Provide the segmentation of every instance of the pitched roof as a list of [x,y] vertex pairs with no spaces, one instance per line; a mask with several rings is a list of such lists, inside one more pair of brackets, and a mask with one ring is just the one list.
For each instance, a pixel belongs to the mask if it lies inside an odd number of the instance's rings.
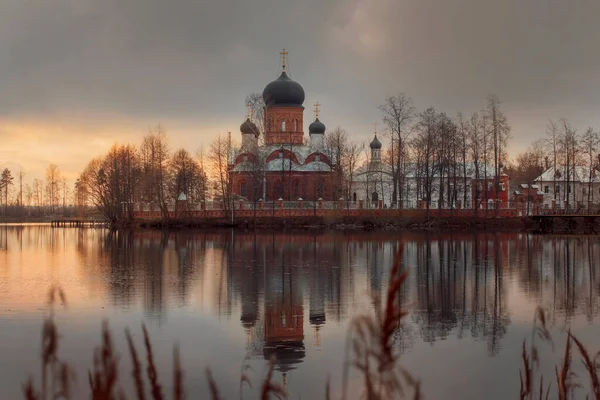
[[[555,173],[554,167],[550,167],[534,180],[536,182],[551,182],[555,181],[560,182],[565,182],[567,179],[567,170],[566,166],[558,166]],[[569,181],[588,183],[590,182],[590,168],[586,166],[571,166],[569,169]],[[593,167],[591,183],[600,182],[600,173]]]

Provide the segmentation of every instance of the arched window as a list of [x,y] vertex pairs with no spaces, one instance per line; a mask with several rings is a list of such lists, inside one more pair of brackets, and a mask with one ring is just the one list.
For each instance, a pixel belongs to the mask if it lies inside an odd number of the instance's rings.
[[372,195],[372,201],[373,203],[378,202],[378,194],[377,192],[373,192]]
[[247,186],[246,182],[242,182],[240,185],[240,195],[243,197],[247,197]]
[[298,132],[298,119],[295,119],[294,122],[294,132]]
[[358,201],[357,200],[357,196],[356,192],[354,192],[352,197],[354,202]]
[[285,132],[286,130],[286,123],[285,119],[282,119],[281,122],[281,132]]

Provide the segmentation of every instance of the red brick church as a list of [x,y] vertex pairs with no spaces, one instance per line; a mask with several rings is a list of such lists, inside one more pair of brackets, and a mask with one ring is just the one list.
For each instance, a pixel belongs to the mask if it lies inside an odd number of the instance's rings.
[[325,153],[325,126],[319,119],[319,105],[315,103],[315,119],[309,126],[309,140],[305,141],[303,120],[305,93],[301,85],[290,78],[286,72],[286,53],[285,48],[282,52],[282,71],[280,76],[265,87],[263,91],[264,109],[264,124],[265,130],[263,139],[257,127],[250,119],[250,114],[240,128],[242,139],[240,148],[230,154],[229,171],[233,194],[254,202],[260,199],[265,201],[282,200],[289,201],[301,199],[306,200],[334,200],[332,163]]

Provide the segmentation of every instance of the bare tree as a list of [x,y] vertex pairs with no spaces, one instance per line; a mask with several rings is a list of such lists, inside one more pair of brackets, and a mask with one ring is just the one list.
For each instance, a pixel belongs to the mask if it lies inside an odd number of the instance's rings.
[[223,200],[226,211],[232,208],[231,184],[229,179],[228,162],[230,148],[229,141],[220,134],[211,142],[208,155],[209,168],[212,178],[215,183],[216,194]]
[[201,176],[202,174],[201,186],[197,188],[199,190],[196,194],[196,198],[200,201],[206,201],[209,185],[209,179],[207,174],[207,170],[205,164],[205,153],[202,145],[196,152],[196,156],[198,163]]
[[255,124],[259,131],[259,141],[264,144],[265,132],[265,119],[264,114],[265,104],[261,93],[252,93],[248,95],[247,94],[245,102],[249,108],[250,112],[249,119]]
[[399,192],[402,197],[402,191],[397,190],[404,185],[405,175],[403,165],[403,158],[407,153],[406,149],[407,140],[411,132],[411,124],[416,112],[411,98],[402,93],[395,96],[390,96],[386,98],[384,103],[378,107],[383,114],[383,121],[387,128],[387,132],[390,137],[390,151],[391,169],[393,181],[392,190],[392,206],[395,206],[399,202],[401,208],[403,200],[398,198]]
[[[506,148],[508,139],[510,138],[510,125],[509,125],[506,117],[499,107],[501,103],[499,99],[496,95],[493,94],[488,96],[487,101],[487,106],[486,110],[492,136],[492,143],[494,171],[494,189],[496,196],[496,201],[500,188],[500,175],[502,170],[503,162],[504,148]],[[495,204],[495,213],[498,214],[498,204]]]
[[475,179],[475,187],[472,187],[472,192],[474,212],[476,218],[478,215],[479,209],[482,198],[481,175],[482,149],[483,137],[481,119],[478,113],[474,112],[471,116],[468,126],[468,132],[470,145],[471,157],[473,162]]
[[458,113],[457,118],[457,138],[462,169],[462,174],[463,182],[462,186],[463,190],[463,207],[467,206],[467,201],[468,173],[467,168],[468,152],[470,144],[469,139],[469,134],[468,123],[463,117],[462,113]]
[[192,156],[184,149],[179,149],[173,155],[170,161],[169,186],[169,195],[172,201],[176,202],[180,194],[184,193],[190,203],[195,203],[200,200],[204,200],[203,189],[206,185],[205,181],[206,177],[200,166]]
[[78,181],[81,188],[91,200],[94,205],[111,221],[125,221],[133,218],[133,206],[136,199],[136,195],[142,174],[141,162],[135,148],[130,145],[124,146],[114,145],[110,150],[107,155],[90,161],[80,176]]
[[[576,191],[574,186],[574,182],[576,173],[578,140],[578,136],[576,130],[572,128],[569,122],[565,118],[561,118],[560,123],[562,129],[559,141],[560,147],[563,154],[563,158],[565,165],[566,183],[566,187],[564,191],[564,197],[566,201],[566,206],[565,213],[569,209],[571,205],[576,205]],[[569,196],[572,192],[572,204],[570,201]]]
[[52,212],[54,213],[59,202],[60,196],[60,184],[62,179],[60,171],[57,165],[51,163],[46,170],[46,188],[47,202]]
[[168,173],[169,159],[169,152],[168,141],[165,130],[161,125],[157,125],[143,139],[140,151],[143,177],[141,188],[141,199],[146,202],[157,205],[161,211],[162,219],[168,219],[169,214],[168,205],[167,186],[169,179]]
[[20,171],[19,174],[19,188],[18,201],[18,205],[21,207],[23,207],[23,179],[25,175],[26,174],[22,171]]
[[352,184],[354,180],[354,174],[358,164],[362,151],[366,147],[364,143],[358,143],[351,140],[346,147],[346,153],[344,158],[342,162],[342,168],[346,175],[346,180],[347,184],[346,189],[346,195],[347,199],[352,199],[353,188]]
[[33,194],[35,205],[36,205],[40,211],[44,204],[43,199],[43,181],[39,179],[35,178],[33,182]]
[[4,193],[4,214],[6,217],[7,213],[8,201],[8,196],[9,186],[13,185],[13,181],[14,179],[12,176],[11,171],[7,168],[5,168],[0,175],[0,187]]
[[426,203],[426,217],[429,219],[431,202],[434,190],[434,179],[438,166],[436,165],[437,157],[437,139],[439,131],[439,117],[434,108],[431,107],[421,113],[416,127],[417,135],[413,143],[415,150],[418,154],[418,158],[420,165],[416,167],[421,170],[420,174],[422,178],[423,196]]
[[588,210],[590,211],[593,200],[593,190],[592,181],[594,176],[594,172],[596,164],[595,158],[598,151],[599,139],[599,134],[592,127],[588,127],[581,139],[582,150],[585,157],[588,170],[587,200]]
[[557,183],[556,181],[558,168],[559,144],[559,127],[557,123],[551,120],[550,120],[547,126],[546,131],[546,135],[545,144],[547,148],[551,152],[553,171],[553,188],[552,188],[554,200],[558,200],[557,197]]

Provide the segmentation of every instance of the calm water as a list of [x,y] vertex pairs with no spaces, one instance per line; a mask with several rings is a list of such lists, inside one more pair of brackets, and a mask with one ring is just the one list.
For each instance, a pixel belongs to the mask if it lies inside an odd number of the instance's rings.
[[[100,342],[101,320],[108,319],[121,359],[122,376],[129,377],[130,367],[123,330],[128,326],[139,341],[142,321],[148,326],[159,362],[159,375],[170,392],[173,344],[180,343],[188,398],[200,398],[207,393],[204,370],[209,365],[225,398],[239,398],[240,369],[244,358],[248,356],[255,388],[265,373],[266,357],[278,355],[276,379],[285,383],[292,398],[322,398],[328,375],[334,388],[340,386],[346,329],[351,316],[373,310],[372,294],[386,291],[389,269],[400,243],[404,243],[403,264],[410,274],[401,294],[411,311],[394,342],[402,352],[402,364],[422,380],[426,398],[516,398],[518,394],[521,341],[531,337],[532,317],[537,304],[548,309],[557,349],[541,345],[546,374],[551,375],[564,343],[564,330],[569,328],[594,351],[600,348],[598,320],[600,285],[600,237],[546,236],[519,234],[446,234],[442,235],[392,234],[273,234],[140,231],[114,234],[98,229],[56,229],[34,226],[0,226],[0,399],[20,398],[21,383],[30,375],[38,378],[41,323],[47,312],[44,302],[50,285],[59,284],[67,294],[68,310],[58,312],[61,356],[78,368],[77,397],[87,394],[87,369],[92,364],[92,348]],[[284,337],[295,344],[284,349],[275,344]],[[246,398],[254,398],[253,391],[246,389]],[[128,392],[132,382],[122,382]],[[575,370],[583,373],[578,361]]]

